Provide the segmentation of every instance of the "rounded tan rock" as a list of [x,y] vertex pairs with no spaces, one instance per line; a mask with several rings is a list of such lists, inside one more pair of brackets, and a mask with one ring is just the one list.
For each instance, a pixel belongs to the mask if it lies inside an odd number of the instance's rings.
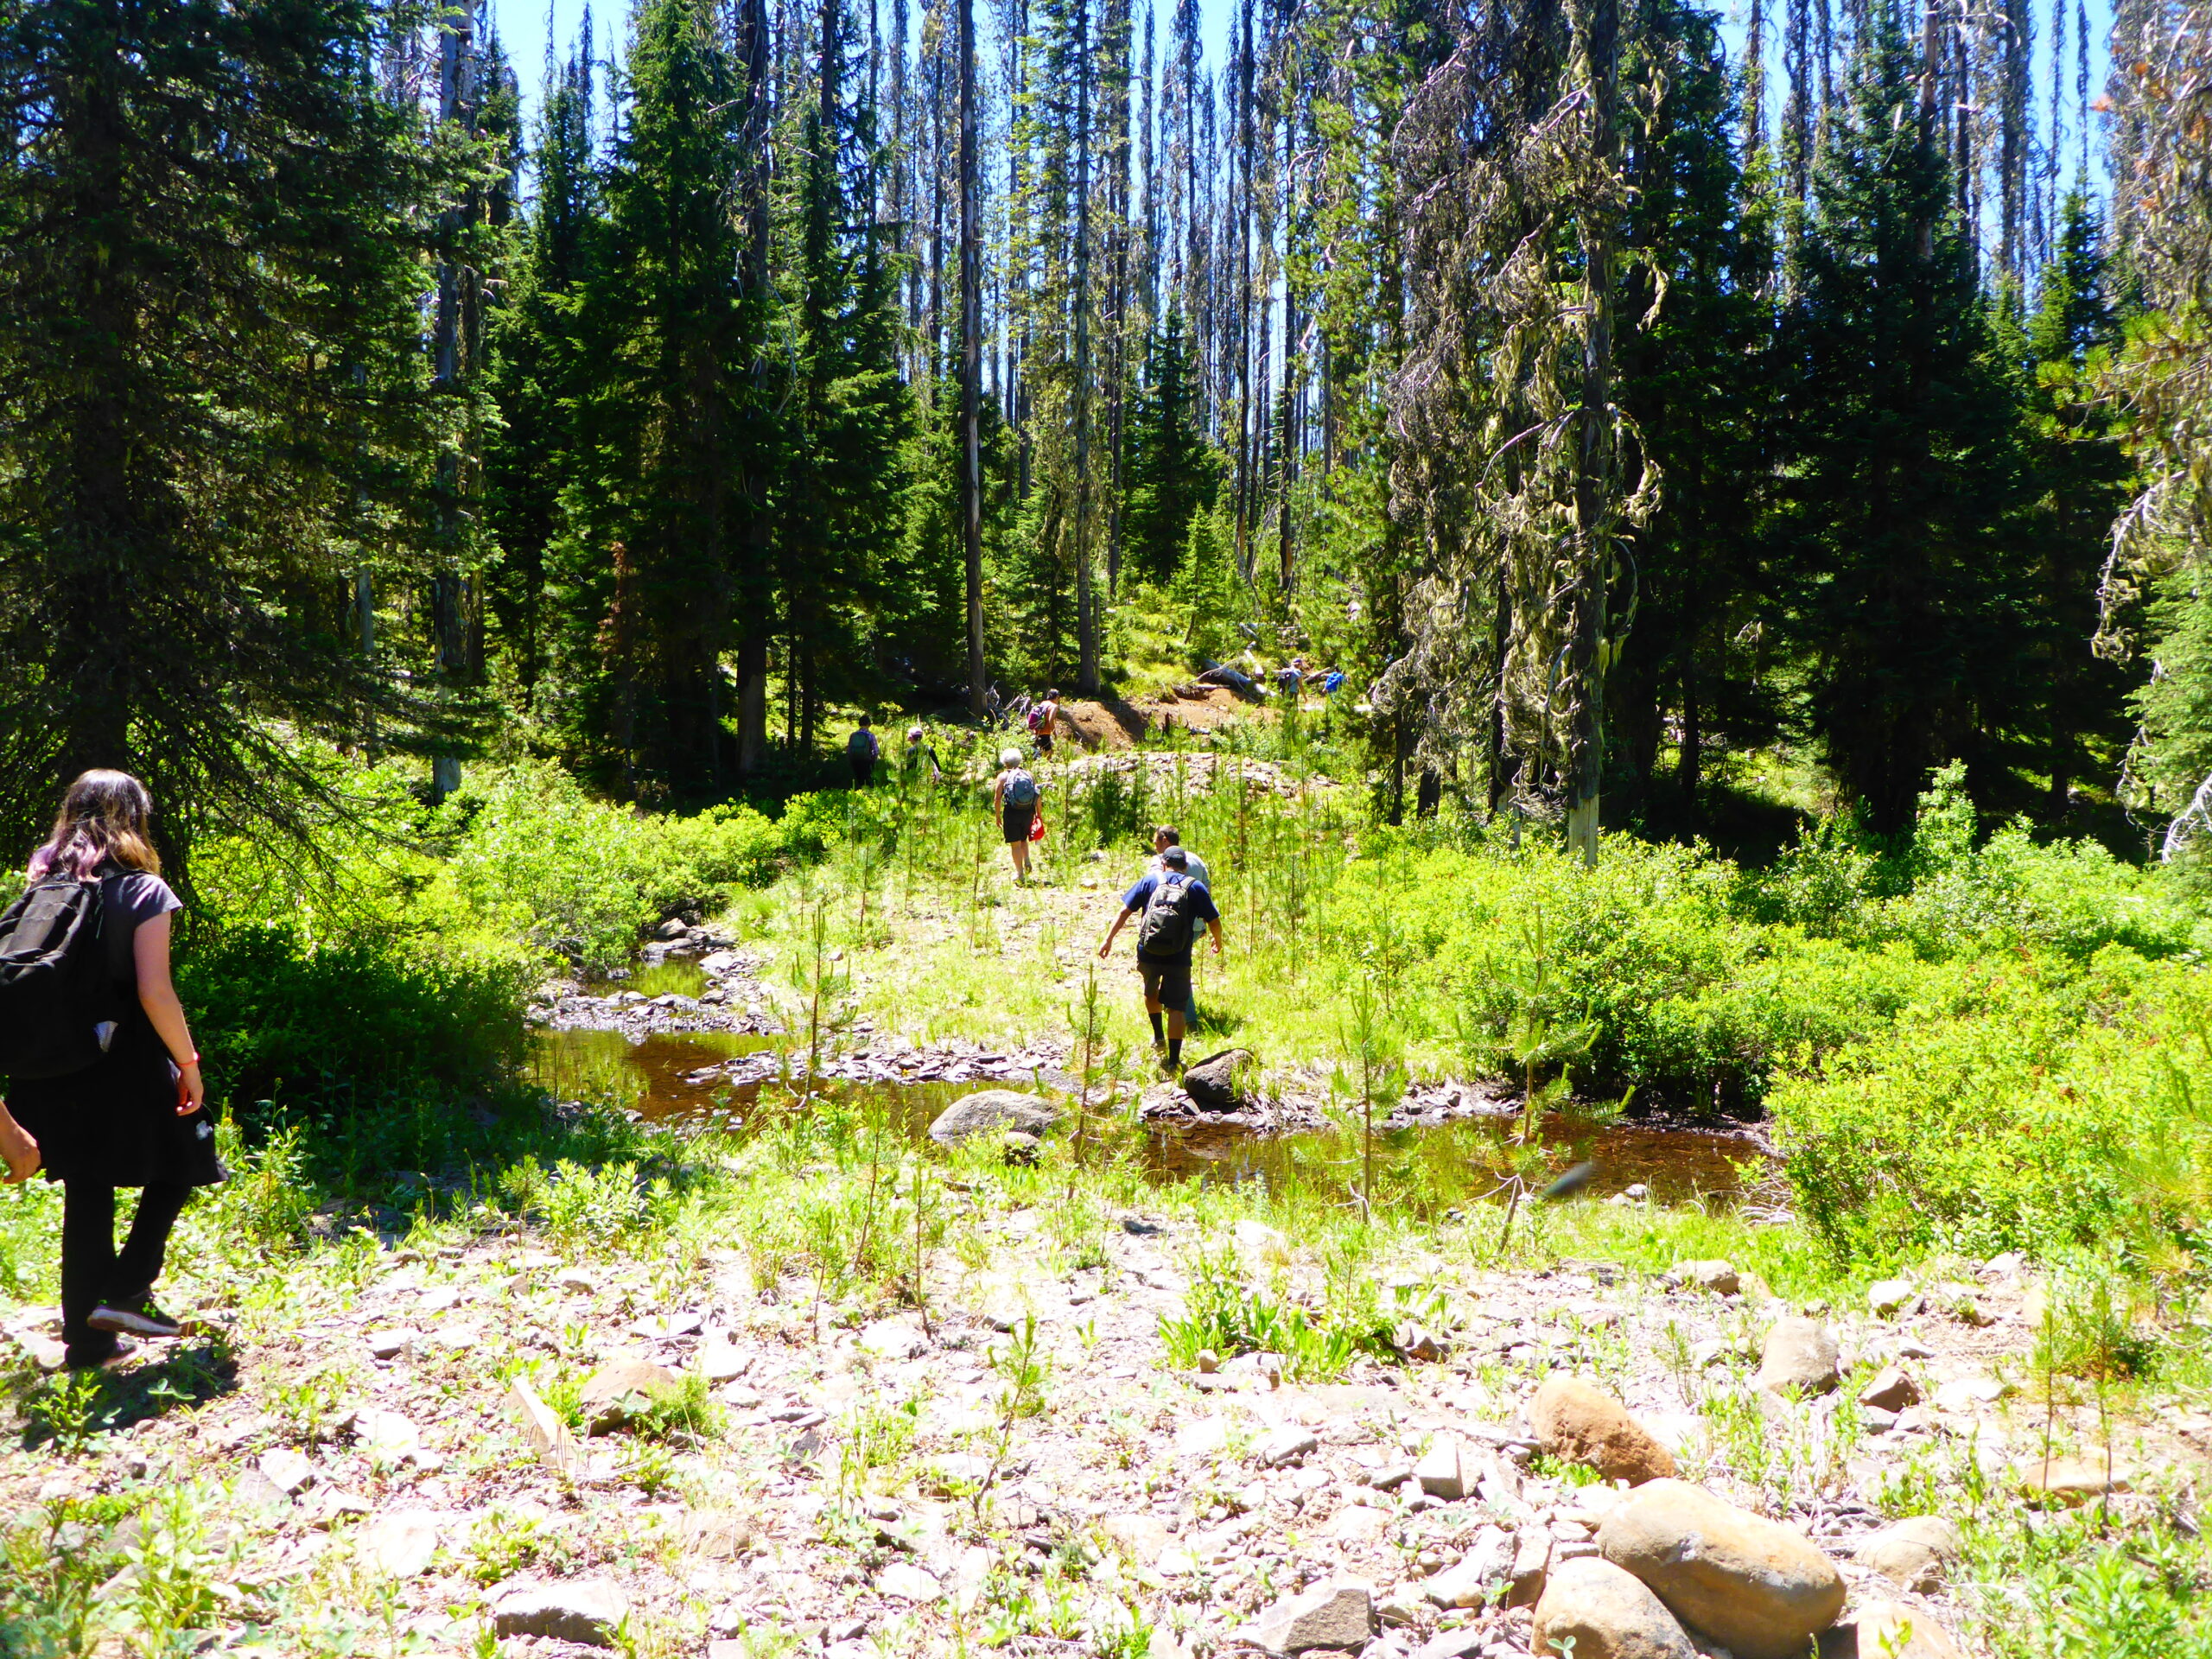
[[1643,1485],[1606,1516],[1597,1536],[1604,1557],[1647,1584],[1683,1624],[1731,1649],[1738,1659],[1799,1659],[1813,1635],[1833,1623],[1846,1602],[1846,1586],[1834,1562],[1800,1533],[1738,1508],[1688,1482],[1663,1478]]
[[1591,1466],[1605,1479],[1626,1479],[1632,1486],[1675,1475],[1676,1465],[1671,1453],[1611,1395],[1580,1379],[1554,1375],[1541,1386],[1529,1413],[1534,1436],[1554,1456]]
[[1534,1651],[1544,1655],[1569,1649],[1577,1659],[1695,1659],[1696,1650],[1680,1623],[1648,1586],[1629,1573],[1596,1556],[1565,1561],[1553,1570],[1534,1613]]

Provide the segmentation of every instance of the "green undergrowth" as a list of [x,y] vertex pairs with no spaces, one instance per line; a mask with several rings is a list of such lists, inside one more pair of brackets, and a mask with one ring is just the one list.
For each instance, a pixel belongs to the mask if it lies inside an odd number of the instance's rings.
[[[1352,1011],[1365,1005],[1401,1078],[1484,1077],[1692,1116],[1766,1112],[1773,1117],[1797,1205],[1834,1268],[1865,1274],[1929,1252],[2120,1249],[2133,1271],[2194,1283],[2195,1236],[2209,1198],[2202,1105],[2212,1087],[2200,909],[2157,874],[2123,865],[2095,842],[2038,843],[2016,826],[1983,836],[1955,768],[1936,778],[1911,838],[1894,846],[1820,824],[1768,868],[1745,870],[1699,848],[1610,839],[1593,872],[1548,845],[1447,819],[1394,830],[1366,823],[1344,790],[1273,791],[1236,772],[1210,788],[1207,757],[1177,752],[1144,766],[1045,768],[1046,839],[1033,886],[1017,888],[979,798],[950,789],[903,799],[740,913],[794,1007],[836,1033],[863,1020],[913,1038],[1020,1041],[1068,1029],[1119,889],[1140,873],[1148,826],[1172,820],[1211,866],[1230,948],[1221,960],[1198,950],[1197,1052],[1247,1046],[1277,1087],[1325,1094],[1361,1044]],[[1107,969],[1099,1051],[1135,1083],[1149,1046],[1124,956]],[[1297,785],[1302,757],[1293,747],[1281,775]]]

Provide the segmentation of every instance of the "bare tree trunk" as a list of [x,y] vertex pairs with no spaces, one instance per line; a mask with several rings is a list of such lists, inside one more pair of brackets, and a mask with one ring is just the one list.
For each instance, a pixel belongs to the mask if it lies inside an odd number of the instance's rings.
[[1089,539],[1090,499],[1090,201],[1091,42],[1088,0],[1077,0],[1075,11],[1077,54],[1077,171],[1074,193],[1075,241],[1074,296],[1075,337],[1076,493],[1073,546],[1076,563],[1079,690],[1094,695],[1100,686],[1096,607]]
[[[740,54],[744,66],[747,116],[741,130],[747,159],[742,186],[748,239],[744,268],[744,289],[764,306],[769,296],[771,242],[769,117],[772,40],[766,0],[741,0]],[[765,760],[767,748],[769,638],[774,625],[767,596],[772,554],[771,521],[764,493],[757,487],[748,491],[751,601],[739,651],[738,723],[736,770],[741,779],[756,775]],[[753,368],[757,381],[766,371],[767,353],[758,353]]]
[[[431,603],[436,673],[442,684],[456,689],[467,681],[468,670],[467,579],[456,550],[462,521],[459,497],[462,486],[461,456],[450,443],[441,448],[437,466],[438,536],[442,564],[433,580]],[[461,386],[463,289],[467,275],[451,254],[465,221],[467,204],[450,207],[442,216],[448,245],[438,269],[432,352],[435,390],[443,397],[457,396]],[[476,72],[475,0],[462,0],[442,12],[439,21],[440,124],[474,127]],[[442,800],[461,787],[462,766],[457,755],[438,754],[432,760],[431,791],[433,800]]]
[[1604,675],[1618,479],[1611,405],[1612,372],[1611,314],[1614,232],[1610,185],[1615,152],[1619,19],[1618,0],[1589,0],[1580,17],[1589,82],[1592,130],[1592,184],[1578,216],[1583,254],[1586,318],[1575,500],[1577,547],[1581,569],[1567,651],[1575,699],[1570,719],[1567,842],[1588,868],[1597,864],[1604,757]]
[[980,446],[982,276],[979,216],[980,211],[973,0],[958,0],[958,86],[961,323],[962,339],[962,448],[961,495],[965,581],[969,713],[979,720],[984,713],[986,686],[982,592]]

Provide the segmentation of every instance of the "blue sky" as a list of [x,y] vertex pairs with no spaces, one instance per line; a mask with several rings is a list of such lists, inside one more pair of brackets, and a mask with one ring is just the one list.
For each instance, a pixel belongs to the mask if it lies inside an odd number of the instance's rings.
[[[587,0],[489,0],[493,22],[521,79],[525,109],[535,115],[550,22],[557,53],[564,55],[581,22]],[[1217,68],[1224,58],[1235,0],[1202,0],[1203,33],[1209,67]],[[2088,16],[2092,35],[2091,97],[2101,92],[2109,64],[2106,46],[2110,26],[2112,0],[2089,0]],[[602,58],[617,48],[627,32],[628,0],[597,0],[594,9],[596,49]],[[1778,33],[1786,0],[1768,0],[1770,21],[1768,47],[1770,88],[1783,84]],[[2028,0],[2036,18],[2037,83],[2042,87],[2049,60],[2050,0]],[[1742,0],[1723,0],[1724,34],[1732,52],[1741,53],[1746,10]],[[2072,122],[2073,22],[2068,22],[2068,121]],[[1156,0],[1160,11],[1157,35],[1165,45],[1166,16],[1173,0]],[[979,29],[990,10],[987,0],[977,0]],[[2037,93],[2038,123],[2044,118],[2047,90]],[[913,0],[914,28],[918,32],[921,0]],[[1770,95],[1770,106],[1778,111],[1782,99],[1778,91]],[[2069,133],[2066,148],[2070,157],[2078,139]]]

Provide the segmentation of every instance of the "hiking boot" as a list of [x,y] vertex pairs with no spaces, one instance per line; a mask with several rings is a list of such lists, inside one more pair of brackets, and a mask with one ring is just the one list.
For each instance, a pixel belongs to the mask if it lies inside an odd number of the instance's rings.
[[96,1330],[156,1339],[173,1339],[184,1334],[184,1325],[161,1312],[147,1297],[133,1301],[100,1304],[87,1319],[87,1325]]
[[115,1363],[137,1352],[138,1344],[128,1337],[111,1334],[106,1344],[70,1349],[66,1355],[65,1364],[71,1370],[96,1370]]

